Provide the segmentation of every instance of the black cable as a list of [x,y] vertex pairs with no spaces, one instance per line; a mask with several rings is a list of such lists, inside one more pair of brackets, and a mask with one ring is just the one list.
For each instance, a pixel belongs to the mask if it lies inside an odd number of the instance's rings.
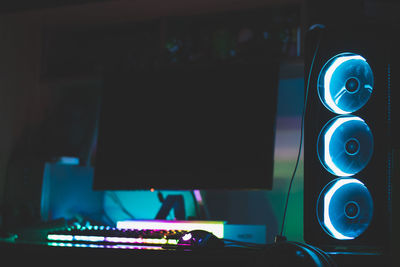
[[319,248],[314,246],[312,246],[308,244],[301,243],[295,242],[298,244],[313,251],[315,254],[319,255],[320,259],[325,262],[324,266],[336,267],[336,263],[333,260],[326,252]]
[[165,200],[163,195],[161,191],[159,191],[157,192],[157,196],[158,198],[160,203],[163,203],[164,201]]
[[287,194],[281,227],[280,236],[281,237],[283,236],[285,220],[286,218],[288,203],[291,189],[298,167],[301,155],[302,146],[303,146],[304,124],[304,120],[306,111],[306,107],[308,99],[309,86],[313,67],[316,56],[318,52],[321,38],[320,37],[322,36],[319,36],[310,67],[307,83],[304,102],[301,120],[301,132],[300,136],[299,147],[296,161],[294,170],[291,177]]
[[111,191],[109,192],[108,193],[109,197],[119,206],[124,213],[130,217],[130,219],[135,219],[135,218],[132,213],[129,212],[122,203],[122,202],[115,192]]

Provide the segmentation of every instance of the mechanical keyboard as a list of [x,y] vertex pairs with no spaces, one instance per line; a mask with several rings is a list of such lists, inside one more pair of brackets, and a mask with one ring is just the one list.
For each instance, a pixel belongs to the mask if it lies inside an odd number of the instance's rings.
[[49,245],[60,246],[84,246],[86,245],[96,247],[93,245],[99,245],[103,246],[108,245],[126,244],[137,245],[167,245],[172,246],[177,245],[180,237],[188,232],[184,230],[167,230],[145,229],[120,229],[107,226],[90,225],[88,226],[75,225],[62,230],[47,233],[47,241]]

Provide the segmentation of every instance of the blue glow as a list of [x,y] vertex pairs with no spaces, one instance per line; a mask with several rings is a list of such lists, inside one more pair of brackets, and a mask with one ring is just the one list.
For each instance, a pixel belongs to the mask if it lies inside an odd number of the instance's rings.
[[374,148],[373,136],[370,129],[364,120],[356,116],[337,116],[328,122],[322,129],[317,142],[317,150],[320,161],[325,168],[334,175],[341,176],[351,176],[363,170],[370,160],[372,156]]
[[318,78],[318,92],[322,103],[330,110],[338,114],[347,114],[358,110],[365,105],[369,99],[373,89],[374,80],[372,71],[365,58],[359,55],[351,53],[342,53],[330,59],[323,67]]
[[[323,229],[331,236],[336,239],[343,240],[348,240],[356,238],[364,232],[368,227],[371,221],[373,213],[373,203],[372,198],[368,190],[362,182],[354,178],[339,178],[330,182],[322,191],[319,197],[317,205],[317,214],[318,220]],[[349,204],[353,205],[356,209],[352,215],[346,214],[346,208]]]
[[70,157],[64,156],[62,158],[61,156],[57,162],[57,164],[68,165],[79,165],[79,158],[74,157]]

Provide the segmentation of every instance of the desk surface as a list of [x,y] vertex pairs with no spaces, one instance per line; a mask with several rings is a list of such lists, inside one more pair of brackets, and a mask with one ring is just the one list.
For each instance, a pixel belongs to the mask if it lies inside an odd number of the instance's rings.
[[[135,249],[122,249],[95,247],[85,247],[53,246],[45,243],[33,242],[12,242],[2,241],[0,244],[0,254],[3,262],[8,262],[14,266],[22,266],[28,263],[32,266],[53,266],[61,264],[65,266],[80,266],[84,264],[91,266],[112,266],[129,264],[129,266],[155,266],[159,267],[170,266],[178,267],[179,266],[202,266],[206,267],[219,266],[248,266],[252,267],[281,266],[279,259],[286,255],[273,255],[266,249],[251,249],[236,247],[232,247],[215,250],[188,250],[166,249],[149,249],[145,246]],[[357,266],[390,266],[388,258],[381,254],[369,253],[357,253],[335,252],[330,254],[336,263],[338,267]]]
[[131,266],[203,266],[207,267],[216,266],[257,266],[257,262],[261,255],[260,251],[238,248],[233,248],[217,250],[188,251],[167,249],[153,250],[155,249],[148,249],[144,246],[140,249],[119,249],[92,247],[59,247],[42,244],[26,243],[3,243],[0,243],[0,251],[3,262],[17,263],[26,265],[27,261],[32,266],[54,266],[62,263],[64,266],[88,264],[90,266],[114,266],[124,264]]

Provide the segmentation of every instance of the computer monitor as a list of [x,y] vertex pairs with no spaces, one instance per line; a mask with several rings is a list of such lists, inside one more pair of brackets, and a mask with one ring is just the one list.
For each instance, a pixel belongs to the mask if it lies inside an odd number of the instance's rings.
[[105,75],[99,124],[94,174],[94,188],[100,190],[167,189],[187,190],[196,189],[272,189],[272,183],[276,109],[279,65],[275,60],[265,62],[259,61],[255,63],[229,62],[204,65],[181,65],[130,71],[114,71]]

